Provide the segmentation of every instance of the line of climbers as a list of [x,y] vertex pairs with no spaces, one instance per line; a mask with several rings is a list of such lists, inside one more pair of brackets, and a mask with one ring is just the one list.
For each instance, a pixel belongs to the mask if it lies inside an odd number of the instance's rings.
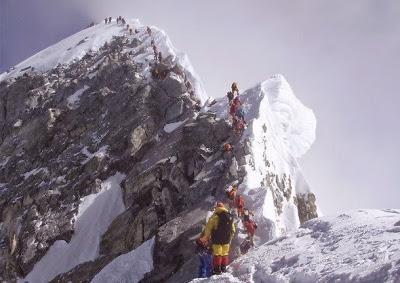
[[[221,202],[216,203],[213,214],[209,219],[201,236],[196,242],[196,252],[200,261],[198,278],[205,278],[215,274],[220,274],[225,271],[229,263],[229,254],[232,240],[236,232],[235,215],[241,220],[246,232],[247,236],[240,245],[240,250],[241,254],[247,253],[250,248],[254,246],[253,238],[257,227],[256,222],[252,219],[253,213],[244,207],[244,200],[242,196],[236,193],[238,188],[231,185],[231,190],[227,192],[230,204],[225,204]],[[236,215],[233,213],[236,209]]]
[[[162,55],[161,51],[158,51],[158,49],[152,36],[152,31],[150,27],[148,26],[147,26],[146,30],[148,34],[151,38],[151,44],[153,51],[154,56],[154,60],[161,63],[162,61]],[[126,21],[122,16],[118,16],[116,19],[117,24],[121,24],[123,26],[127,25],[126,26],[126,28],[130,35],[134,34],[133,33],[133,28],[128,24],[126,24]],[[110,24],[112,20],[112,17],[106,17],[104,20],[105,24]],[[139,30],[135,28],[134,30],[136,34],[139,33]]]
[[[257,225],[253,218],[254,214],[250,210],[245,207],[245,202],[243,196],[238,193],[238,181],[235,181],[225,189],[226,203],[220,202],[216,203],[213,214],[209,219],[200,237],[196,242],[196,252],[200,261],[198,278],[204,278],[209,277],[214,274],[220,274],[225,271],[229,263],[229,254],[232,240],[236,231],[236,225],[240,219],[246,233],[246,237],[240,245],[240,254],[246,254],[250,248],[254,246],[253,240]],[[224,152],[233,153],[233,146],[229,143],[225,143],[223,147]]]
[[240,100],[239,95],[239,90],[236,82],[233,82],[231,86],[231,91],[227,92],[227,96],[229,105],[229,112],[232,123],[235,133],[239,134],[243,132],[243,131],[247,126],[247,125],[244,118],[244,111],[242,103]]

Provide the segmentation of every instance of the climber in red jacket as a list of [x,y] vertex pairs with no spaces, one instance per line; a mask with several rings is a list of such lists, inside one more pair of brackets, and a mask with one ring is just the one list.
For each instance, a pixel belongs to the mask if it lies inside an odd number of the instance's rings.
[[237,194],[236,196],[235,203],[237,211],[237,213],[238,217],[242,217],[244,212],[244,199],[241,195]]
[[233,119],[234,117],[235,119],[237,109],[241,106],[241,101],[240,103],[239,95],[236,95],[234,99],[233,99],[231,104],[230,105],[230,110],[229,112]]

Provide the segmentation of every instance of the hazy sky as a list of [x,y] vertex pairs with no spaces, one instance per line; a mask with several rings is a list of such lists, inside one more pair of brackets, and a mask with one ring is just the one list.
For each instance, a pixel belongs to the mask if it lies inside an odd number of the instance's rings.
[[200,75],[209,94],[216,97],[224,95],[232,81],[238,81],[240,89],[244,90],[276,73],[283,73],[302,102],[314,110],[318,121],[316,142],[301,162],[307,179],[315,192],[321,209],[325,214],[355,208],[373,208],[400,207],[400,128],[399,123],[400,93],[400,1],[373,0],[318,0],[236,1],[232,0],[170,1],[163,0],[153,1],[46,0],[0,0],[0,71],[4,70],[45,47],[81,29],[92,21],[101,21],[104,17],[121,15],[127,18],[139,18],[143,23],[156,25],[166,30],[175,46],[188,54],[196,70]]

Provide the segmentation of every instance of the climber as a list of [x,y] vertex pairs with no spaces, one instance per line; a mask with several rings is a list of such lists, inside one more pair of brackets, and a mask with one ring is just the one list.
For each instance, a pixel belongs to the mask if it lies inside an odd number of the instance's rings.
[[127,30],[129,30],[129,26],[130,27],[128,23],[126,26]]
[[233,128],[235,133],[239,135],[241,134],[246,127],[246,124],[244,120],[242,119],[240,119],[235,116],[233,118]]
[[138,34],[139,32],[139,30],[137,29],[135,29],[135,33]]
[[232,101],[230,105],[230,112],[229,112],[232,118],[234,118],[236,116],[236,112],[237,110],[241,105],[240,98],[239,100],[239,95],[236,95]]
[[118,16],[116,20],[117,24],[119,24],[119,20],[120,20]]
[[244,115],[244,111],[242,106],[239,106],[237,109],[235,114],[237,119],[241,119],[245,124]]
[[233,115],[233,124],[235,132],[239,134],[240,133],[247,127],[247,124],[244,118],[244,111],[242,106],[240,105],[237,109],[235,115],[234,117]]
[[243,220],[244,226],[246,230],[247,234],[247,236],[243,242],[241,243],[240,248],[241,253],[243,254],[247,253],[250,248],[254,246],[254,242],[253,237],[254,239],[255,230],[257,229],[257,225],[255,221],[249,217],[255,215],[252,213],[247,209],[244,210]]
[[230,209],[234,209],[236,207],[235,202],[236,197],[238,188],[237,185],[230,185],[225,191],[226,195],[228,199],[228,204],[230,208]]
[[133,32],[131,27],[129,30],[130,35],[132,35],[132,31]]
[[109,17],[108,19],[108,23],[111,23],[112,17]]
[[246,208],[244,209],[243,218],[243,222],[249,221],[251,216],[255,216],[254,215],[251,211]]
[[228,93],[227,91],[227,96],[229,105],[231,105],[233,98],[234,100],[234,96],[233,92],[229,91]]
[[203,243],[208,243],[209,240],[211,240],[213,256],[213,270],[214,274],[220,274],[226,271],[226,268],[229,263],[229,254],[230,244],[235,232],[235,227],[232,216],[225,207],[223,203],[219,202],[216,205],[214,213],[209,219],[204,230],[203,235],[199,240]]
[[123,26],[125,26],[126,22],[124,18],[122,18],[121,21]]
[[158,51],[156,46],[155,45],[151,46],[153,47],[154,56],[154,60],[157,61],[158,59]]
[[249,218],[248,220],[244,221],[244,225],[248,236],[251,241],[252,242],[253,242],[253,238],[255,233],[256,228],[257,230],[257,225],[255,221],[253,219]]
[[147,32],[151,37],[152,31],[151,29],[148,25],[147,27]]
[[106,25],[108,21],[107,17],[104,19],[105,23]]
[[162,54],[160,50],[158,53],[158,59],[161,64],[162,61]]
[[243,216],[244,208],[244,198],[239,194],[237,194],[235,199],[235,203],[237,211],[237,214],[239,218]]
[[199,269],[198,278],[206,278],[211,276],[212,274],[212,254],[209,246],[201,241],[199,238],[196,242],[196,254],[198,255],[200,263]]

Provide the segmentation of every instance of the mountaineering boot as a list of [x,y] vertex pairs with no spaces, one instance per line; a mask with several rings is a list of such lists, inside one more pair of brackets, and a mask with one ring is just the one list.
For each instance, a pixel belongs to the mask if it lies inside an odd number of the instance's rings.
[[222,272],[226,272],[226,268],[229,263],[229,259],[228,256],[223,256],[221,262],[221,270]]
[[213,273],[214,275],[218,275],[222,274],[222,271],[221,266],[214,266]]
[[222,257],[222,256],[214,256],[213,261],[213,274],[214,274],[218,275],[222,273],[221,267]]

